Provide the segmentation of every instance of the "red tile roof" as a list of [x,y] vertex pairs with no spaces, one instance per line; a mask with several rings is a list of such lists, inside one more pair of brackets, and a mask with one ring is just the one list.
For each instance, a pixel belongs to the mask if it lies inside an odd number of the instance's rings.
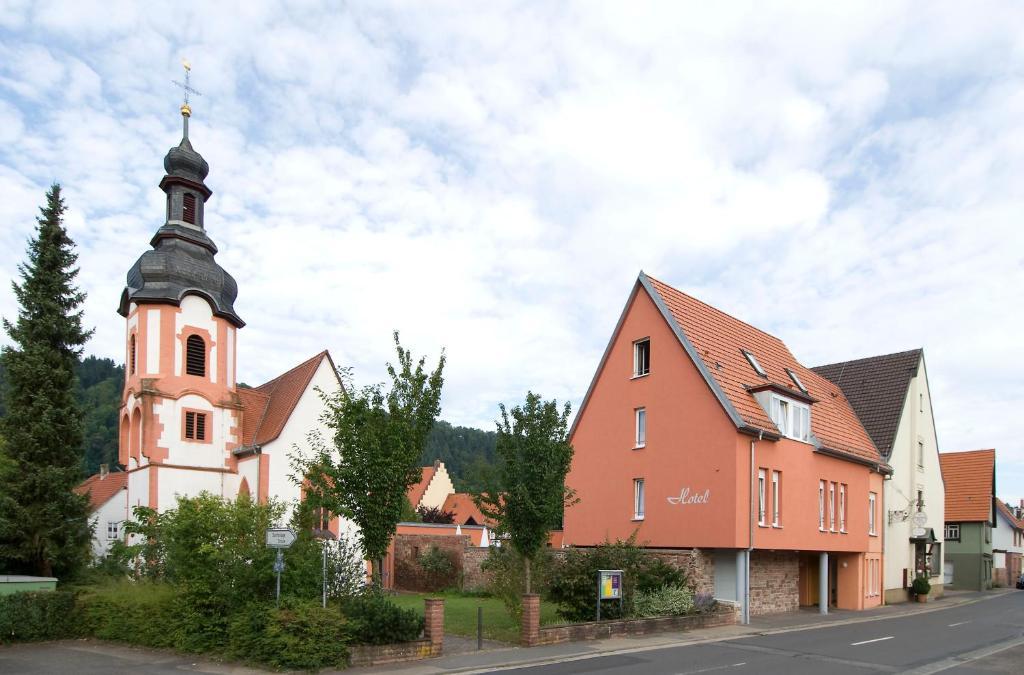
[[88,495],[90,502],[90,511],[97,510],[113,497],[121,490],[127,487],[127,473],[119,471],[109,473],[103,478],[99,473],[91,476],[73,490],[80,495]]
[[307,389],[312,378],[320,364],[325,358],[330,362],[330,356],[326,350],[264,384],[252,389],[238,388],[238,394],[244,409],[242,435],[242,445],[264,444],[274,440],[279,436],[301,397]]
[[[648,282],[686,338],[693,346],[705,370],[721,390],[727,401],[745,425],[778,434],[778,430],[749,388],[772,384],[790,392],[797,398],[803,396],[787,372],[787,368],[794,372],[816,402],[811,404],[811,431],[825,448],[869,462],[883,462],[878,451],[843,393],[837,385],[800,364],[781,340],[657,280],[641,274],[641,283]],[[767,374],[767,379],[760,377],[753,369],[743,353],[743,349],[751,352]]]
[[1015,516],[1013,511],[1001,500],[997,498],[996,501],[996,506],[1016,529],[1024,529],[1024,520],[1019,519]]
[[436,471],[436,465],[430,465],[432,466],[422,467],[421,480],[408,489],[407,496],[413,509],[419,508],[420,502]]
[[976,522],[989,521],[994,515],[991,510],[994,496],[995,449],[959,452],[944,452],[939,454],[940,462],[945,488],[945,521],[950,522]]
[[441,510],[452,512],[455,516],[454,521],[456,524],[465,525],[471,517],[475,525],[485,525],[490,527],[493,523],[485,517],[473,500],[471,495],[467,493],[452,493],[447,497]]

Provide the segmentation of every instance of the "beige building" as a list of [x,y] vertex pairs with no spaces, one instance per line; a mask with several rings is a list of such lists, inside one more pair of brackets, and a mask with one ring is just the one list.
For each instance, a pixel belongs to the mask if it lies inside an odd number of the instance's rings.
[[818,367],[812,369],[837,384],[850,401],[878,449],[894,472],[886,481],[883,494],[884,522],[884,561],[883,580],[885,603],[908,601],[910,584],[919,574],[928,574],[934,596],[941,595],[943,587],[943,546],[945,511],[945,494],[923,349],[904,352],[861,359]]

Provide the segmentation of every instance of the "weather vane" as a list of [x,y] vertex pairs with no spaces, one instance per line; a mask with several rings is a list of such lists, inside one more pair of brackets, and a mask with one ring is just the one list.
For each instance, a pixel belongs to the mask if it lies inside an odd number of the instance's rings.
[[171,81],[183,90],[184,97],[184,101],[181,107],[182,116],[188,117],[191,113],[191,109],[189,105],[189,95],[192,94],[200,97],[202,94],[191,86],[190,81],[191,64],[183,58],[182,63],[185,72],[184,83],[174,80]]

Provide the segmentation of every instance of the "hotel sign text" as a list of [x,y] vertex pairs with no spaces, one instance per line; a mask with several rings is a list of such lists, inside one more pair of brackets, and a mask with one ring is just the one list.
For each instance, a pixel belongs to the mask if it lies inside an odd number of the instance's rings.
[[678,497],[667,497],[667,501],[673,505],[707,504],[710,499],[710,490],[708,489],[702,492],[691,493],[690,487],[683,487]]

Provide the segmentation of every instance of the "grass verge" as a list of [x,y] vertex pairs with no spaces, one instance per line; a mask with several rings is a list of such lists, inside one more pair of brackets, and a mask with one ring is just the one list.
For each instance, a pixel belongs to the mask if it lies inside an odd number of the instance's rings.
[[[520,638],[520,627],[508,613],[502,602],[496,598],[465,595],[455,592],[429,594],[417,593],[402,593],[388,598],[401,607],[414,609],[422,615],[424,608],[424,597],[443,597],[445,601],[445,632],[451,634],[475,637],[477,632],[477,607],[483,607],[483,632],[486,639],[512,643],[518,642]],[[541,625],[558,623],[555,604],[541,602]]]

